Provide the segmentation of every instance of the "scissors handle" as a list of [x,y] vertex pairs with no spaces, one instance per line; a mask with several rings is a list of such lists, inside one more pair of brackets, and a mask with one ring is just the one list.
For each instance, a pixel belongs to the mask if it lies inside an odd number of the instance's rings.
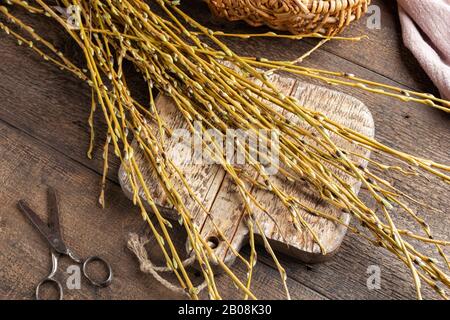
[[44,300],[42,299],[41,298],[40,293],[42,286],[46,284],[50,284],[57,289],[59,296],[58,295],[58,300],[63,300],[63,288],[60,282],[57,280],[53,278],[48,277],[44,279],[36,286],[35,296],[36,300]]
[[[111,266],[107,261],[98,256],[91,256],[86,259],[83,263],[82,267],[82,271],[84,275],[91,284],[98,287],[105,288],[103,287],[108,287],[111,283],[113,278],[113,274]],[[105,279],[101,281],[97,281],[92,275],[91,276],[88,270],[88,266],[94,262],[96,261],[99,262],[105,266],[107,270],[107,275]]]
[[60,255],[60,254],[53,250],[51,250],[51,254],[52,266],[51,270],[48,276],[41,281],[36,287],[35,296],[36,300],[42,300],[40,294],[41,287],[46,284],[50,284],[57,289],[57,290],[59,294],[59,300],[63,300],[63,288],[60,282],[54,278],[57,272],[58,268],[58,263]]

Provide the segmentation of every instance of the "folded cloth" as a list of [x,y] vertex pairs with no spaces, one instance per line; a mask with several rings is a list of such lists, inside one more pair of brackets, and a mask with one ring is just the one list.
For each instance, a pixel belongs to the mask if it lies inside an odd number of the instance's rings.
[[439,90],[443,98],[450,99],[450,0],[398,0],[400,18],[405,46],[412,52],[435,85]]

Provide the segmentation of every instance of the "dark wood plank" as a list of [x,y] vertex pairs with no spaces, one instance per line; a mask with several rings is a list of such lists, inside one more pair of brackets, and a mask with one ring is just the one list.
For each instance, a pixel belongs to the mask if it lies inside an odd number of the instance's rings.
[[322,49],[368,69],[372,71],[413,89],[438,94],[431,81],[424,71],[418,67],[418,62],[409,50],[403,44],[401,26],[398,16],[397,5],[395,1],[372,0],[372,5],[377,6],[381,12],[381,29],[372,29],[368,28],[368,20],[371,19],[371,14],[364,17],[359,21],[351,26],[344,32],[343,36],[353,36],[366,35],[370,38],[358,42],[332,41],[325,45]]
[[[96,212],[95,203],[99,189],[97,172],[101,172],[100,148],[96,147],[95,158],[92,162],[84,156],[87,149],[88,133],[87,119],[90,102],[89,89],[77,81],[36,57],[26,48],[19,48],[1,33],[0,56],[2,60],[0,67],[0,118],[30,135],[46,145],[45,151],[55,156],[55,149],[81,164],[71,163],[68,170],[56,164],[63,160],[56,160],[34,177],[40,181],[53,167],[60,175],[53,180],[64,182],[63,190],[75,198],[79,191],[90,203],[82,206],[81,212]],[[337,256],[327,264],[315,266],[310,270],[294,261],[285,258],[281,261],[287,266],[291,279],[289,285],[298,288],[300,282],[330,298],[414,298],[407,270],[400,265],[390,256],[384,256],[380,250],[371,248],[358,238],[349,236]],[[375,117],[378,140],[405,151],[446,163],[450,163],[450,140],[442,138],[450,136],[449,116],[425,107],[412,104],[403,104],[395,100],[345,88],[334,88],[354,95],[369,106]],[[341,58],[326,50],[317,51],[306,65],[335,70],[345,70],[375,80],[393,84],[389,77],[412,87],[420,88],[424,84],[431,90],[430,84],[410,76],[418,65],[406,72],[399,55],[394,60],[395,53],[389,53],[387,49],[379,53],[376,46],[368,49],[355,44],[340,43],[346,48],[336,47],[336,52]],[[252,40],[248,41],[228,41],[231,45],[243,53],[276,57],[295,57],[312,45],[285,41]],[[445,212],[450,204],[448,187],[421,180],[408,182],[394,176],[393,181]],[[17,158],[11,158],[8,171],[16,184],[44,203],[44,194],[40,185],[31,193],[27,174],[19,174]],[[33,230],[13,232],[11,226],[19,226],[19,220],[8,221],[15,215],[6,213],[1,217],[0,228],[3,237],[11,234],[17,247],[21,246],[20,233],[32,237]],[[367,266],[379,263],[382,269],[383,282],[381,291],[368,291],[365,285]],[[10,279],[2,284],[4,292],[12,292],[9,297],[29,297],[30,287],[15,290],[16,271],[7,274],[3,269],[0,278]],[[448,216],[424,212],[436,232],[436,236],[448,239]],[[129,204],[118,203],[121,196],[117,187],[113,184],[109,189],[108,210],[115,212],[132,210]],[[75,168],[83,172],[81,163],[95,171],[82,173],[90,178],[89,188],[73,187],[72,180],[78,180],[69,172]],[[373,72],[350,61],[349,57],[341,53],[350,51],[356,57],[361,50],[367,50],[367,61],[378,68]],[[273,286],[280,289],[277,273],[272,269],[264,269],[254,284],[264,289],[265,283],[274,281]],[[2,196],[12,211],[12,202],[22,195],[10,185],[4,189]],[[45,245],[36,237],[34,241],[41,247],[20,249],[26,252],[41,251],[41,261],[48,259]],[[124,252],[124,238],[110,240],[116,245],[103,251],[113,255],[116,248]],[[292,293],[296,298],[314,296],[304,285]],[[79,242],[75,237],[76,231],[88,227],[81,221],[69,221],[70,227],[74,224],[72,238]],[[33,151],[29,161],[39,163],[46,160],[45,153]],[[397,26],[397,36],[386,42],[386,48],[401,47]],[[22,135],[14,141],[11,153],[20,153],[23,139]],[[135,261],[128,257],[127,265],[122,268],[138,273]],[[22,259],[23,254],[9,261],[5,252],[5,265],[13,266],[17,259]],[[110,178],[114,181],[118,162],[113,160]],[[80,244],[79,251],[89,253],[92,248]],[[48,267],[44,265],[39,275],[34,276],[34,280],[45,274]],[[156,296],[142,288],[142,297]],[[119,218],[109,220],[111,225],[121,223]],[[139,93],[140,85],[138,81],[134,85],[135,92]],[[100,127],[99,136],[102,132],[102,122],[99,116],[97,123]],[[112,232],[107,234],[119,234],[118,228],[111,227]],[[271,263],[262,253],[260,258],[267,264]],[[384,61],[392,61],[392,66],[386,67]],[[281,292],[276,289],[274,295],[281,298]],[[80,205],[72,199],[70,207]],[[404,79],[393,77],[399,73]],[[153,285],[155,281],[144,280]],[[138,279],[147,279],[141,275]]]
[[[60,193],[61,216],[65,240],[70,247],[81,256],[99,254],[105,257],[113,266],[116,277],[110,288],[99,290],[94,290],[83,283],[83,290],[74,290],[66,293],[68,298],[84,299],[107,298],[147,298],[174,297],[168,292],[140,273],[136,262],[130,252],[124,246],[128,232],[141,228],[142,224],[135,209],[122,196],[119,188],[111,188],[108,199],[112,209],[104,211],[97,207],[95,197],[95,186],[98,176],[80,165],[73,162],[30,137],[0,122],[0,138],[1,162],[0,179],[2,186],[0,193],[2,208],[0,214],[2,223],[0,259],[2,267],[0,273],[0,295],[3,299],[24,298],[31,298],[36,284],[49,270],[50,258],[48,246],[37,232],[16,208],[18,199],[24,198],[46,219],[46,185],[53,185]],[[154,290],[148,290],[149,286],[154,286]]]
[[[407,48],[403,45],[400,24],[398,17],[397,4],[393,1],[373,0],[372,5],[377,6],[381,13],[381,29],[369,29],[367,23],[372,14],[363,17],[357,22],[352,24],[344,31],[343,36],[357,36],[366,35],[370,37],[359,42],[339,41],[332,41],[324,45],[320,50],[326,51],[354,63],[406,86],[421,91],[436,93],[436,90],[426,74],[418,65],[417,61]],[[256,43],[260,46],[264,46],[267,50],[261,51],[261,56],[280,59],[294,59],[301,55],[315,45],[318,41],[310,39],[299,41],[264,39],[258,38],[245,43]],[[256,33],[269,31],[267,27],[253,28],[242,22],[231,22],[211,18],[207,5],[202,0],[195,0],[197,4],[187,3],[182,3],[184,9],[200,21],[216,30],[238,33]],[[340,66],[335,66],[334,71],[348,71]],[[228,42],[235,43],[237,47],[242,46],[242,40]]]
[[[0,182],[2,186],[0,197],[2,208],[0,212],[0,265],[0,299],[21,299],[32,298],[34,287],[47,273],[50,267],[50,256],[47,244],[17,209],[16,204],[19,199],[26,199],[36,211],[46,218],[46,186],[52,184],[59,192],[62,224],[65,241],[77,254],[84,257],[99,254],[112,263],[115,276],[111,286],[105,289],[94,289],[83,282],[81,290],[66,291],[68,299],[156,299],[183,298],[166,289],[150,276],[140,272],[134,255],[125,247],[129,232],[141,232],[147,229],[141,219],[139,213],[125,197],[118,186],[114,185],[110,188],[107,199],[110,208],[104,211],[96,205],[95,188],[99,175],[46,146],[29,136],[0,121]],[[279,278],[274,269],[261,264],[256,269],[253,291],[259,296],[272,299],[283,298],[284,294]],[[287,281],[296,299],[323,299],[321,295],[293,280]],[[224,297],[230,298],[237,297],[237,292],[228,277],[219,275],[217,281]],[[235,271],[239,277],[244,278],[245,270],[238,266]],[[175,237],[179,247],[183,248],[184,237]],[[162,261],[156,250],[150,254],[157,261]],[[68,266],[67,262],[60,268],[64,272]],[[267,292],[266,285],[275,289]],[[182,234],[180,229],[175,234]]]
[[[5,45],[0,48],[0,55],[3,59],[4,63],[0,65],[0,73],[3,79],[0,91],[3,99],[1,111],[6,121],[48,146],[49,150],[60,152],[98,173],[101,173],[102,164],[101,155],[101,140],[97,139],[93,160],[87,159],[85,155],[88,145],[89,130],[86,120],[89,115],[90,99],[88,88],[70,75],[65,74],[52,66],[44,63],[29,50],[18,46],[9,39],[10,38],[1,39]],[[270,268],[262,266],[256,278],[264,281],[255,281],[255,292],[260,291],[263,297],[280,298],[284,297],[280,284],[268,297],[264,287],[267,282],[275,283],[280,280],[276,272]],[[319,298],[321,296],[304,287],[294,291],[293,296],[299,298]],[[112,161],[109,177],[113,182],[117,180],[117,170],[119,165],[116,159],[111,156]],[[106,131],[99,113],[96,118],[96,132],[98,137],[102,137]],[[100,189],[99,178],[91,183],[92,190],[91,199],[95,201]],[[28,68],[19,68],[25,58],[34,67]],[[224,286],[231,288],[236,295],[235,287],[225,280],[221,280]],[[17,113],[22,106],[27,109],[28,117],[21,112]],[[58,42],[58,33],[49,32],[49,36],[55,38]],[[108,193],[116,191],[118,187],[113,183]],[[107,206],[114,209],[115,204],[108,201]],[[294,281],[293,288],[302,287]],[[139,84],[135,84],[133,89],[137,91]],[[125,243],[124,238],[120,238],[122,245]],[[121,195],[123,201],[127,201],[125,197]],[[64,41],[59,45],[64,47]],[[180,242],[180,248],[184,247]]]

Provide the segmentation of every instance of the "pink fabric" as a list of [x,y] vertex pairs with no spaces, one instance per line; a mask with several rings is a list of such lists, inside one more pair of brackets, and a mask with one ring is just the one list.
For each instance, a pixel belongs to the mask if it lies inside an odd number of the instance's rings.
[[402,27],[404,43],[408,49],[410,49],[436,86],[439,90],[443,98],[450,99],[450,0],[398,0],[400,19]]

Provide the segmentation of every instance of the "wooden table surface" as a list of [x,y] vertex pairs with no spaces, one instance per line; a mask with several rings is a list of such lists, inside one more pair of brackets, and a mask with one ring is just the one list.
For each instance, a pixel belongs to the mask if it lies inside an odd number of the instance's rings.
[[[125,246],[128,233],[146,230],[138,211],[123,195],[117,181],[118,161],[113,158],[108,176],[107,207],[103,211],[97,204],[102,168],[101,151],[102,139],[97,139],[93,161],[86,158],[89,136],[87,120],[90,107],[90,91],[86,85],[42,60],[25,47],[20,47],[2,32],[0,40],[0,299],[33,299],[34,285],[49,271],[50,259],[47,245],[18,211],[15,205],[18,199],[25,198],[44,216],[46,212],[46,185],[53,185],[60,192],[63,230],[66,242],[81,256],[100,254],[113,263],[116,278],[108,289],[96,289],[83,285],[81,290],[69,290],[65,296],[70,299],[162,299],[183,298],[169,292],[153,279],[139,271],[138,263]],[[340,250],[332,260],[322,264],[309,266],[285,257],[280,258],[288,273],[288,285],[294,299],[409,299],[415,297],[409,271],[391,255],[384,251],[374,248],[358,237],[348,234]],[[372,1],[381,8],[382,25],[380,30],[367,29],[365,17],[346,31],[345,35],[369,34],[369,39],[358,43],[337,41],[329,43],[312,55],[304,64],[327,69],[350,72],[369,79],[421,91],[436,93],[435,88],[412,56],[402,44],[400,27],[394,1]],[[376,122],[376,137],[382,142],[408,152],[444,163],[450,164],[450,128],[448,115],[419,105],[401,103],[396,100],[348,88],[335,88],[358,98],[370,108]],[[437,237],[449,240],[450,217],[447,213],[450,203],[450,187],[423,179],[402,181],[395,174],[388,179],[420,199],[425,200],[444,213],[421,210],[420,214],[429,221]],[[313,40],[298,41],[261,39],[228,41],[236,51],[273,58],[293,59],[316,44]],[[261,248],[252,290],[258,297],[270,299],[285,298],[278,273],[269,256]],[[231,24],[211,20],[205,4],[197,1],[185,6],[198,20],[217,29],[256,32],[241,23]],[[59,47],[67,47],[67,37],[51,23],[40,20],[35,29],[44,33]],[[367,289],[367,268],[377,264],[381,269],[381,290]],[[240,298],[237,291],[227,277],[219,276],[217,280],[225,298]],[[105,127],[99,113],[96,119],[98,137],[104,137]],[[132,86],[137,95],[144,90],[141,82],[135,81]],[[428,288],[424,288],[424,297],[436,298]],[[236,273],[243,275],[246,271],[238,265]],[[401,217],[397,217],[401,224],[405,220]],[[158,259],[156,251],[150,254]]]

